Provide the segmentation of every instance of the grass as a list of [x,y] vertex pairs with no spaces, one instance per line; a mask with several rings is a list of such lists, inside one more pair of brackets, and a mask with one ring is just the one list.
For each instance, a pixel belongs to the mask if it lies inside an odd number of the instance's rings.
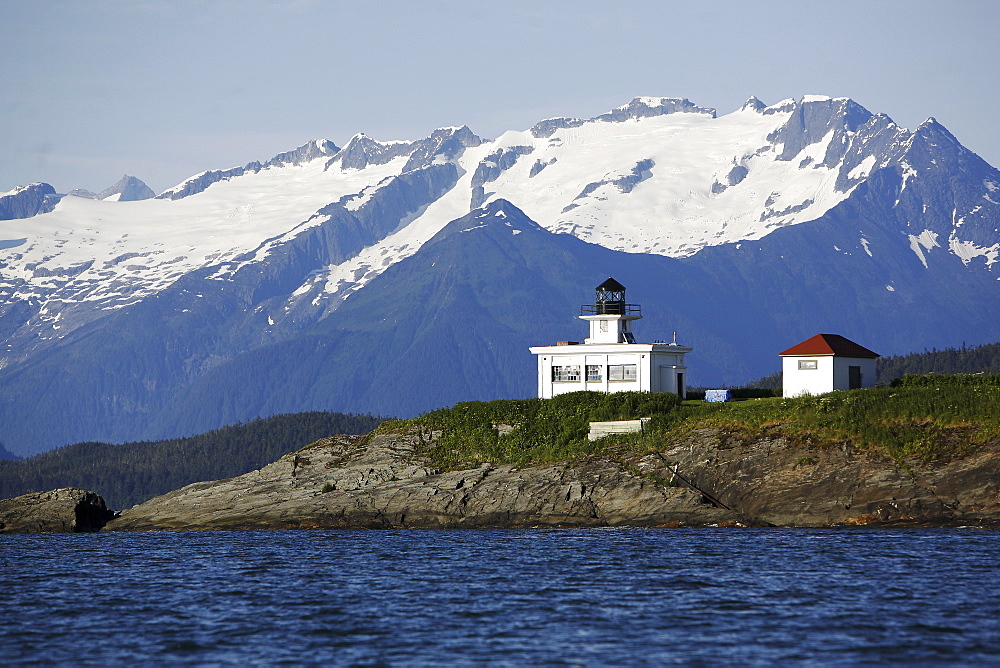
[[[900,463],[911,456],[927,461],[958,455],[1000,436],[1000,377],[993,383],[938,375],[935,383],[913,381],[894,387],[846,391],[792,399],[766,398],[724,403],[682,402],[668,394],[621,393],[608,395],[586,392],[562,395],[550,400],[533,399],[459,403],[452,408],[436,410],[411,420],[387,422],[377,429],[382,433],[397,433],[417,427],[440,432],[440,437],[427,442],[426,453],[435,465],[445,469],[469,468],[486,463],[524,466],[568,461],[622,447],[640,451],[662,450],[696,429],[715,428],[750,437],[764,433],[819,447],[848,442],[862,449],[879,449]],[[590,421],[640,418],[651,417],[642,433],[611,436],[592,442],[587,439]]]

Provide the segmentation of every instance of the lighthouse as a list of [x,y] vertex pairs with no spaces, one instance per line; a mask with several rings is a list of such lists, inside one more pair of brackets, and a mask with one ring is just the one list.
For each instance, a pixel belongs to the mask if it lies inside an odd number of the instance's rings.
[[676,344],[676,335],[673,342],[637,343],[632,325],[642,317],[640,305],[627,303],[625,287],[612,277],[596,287],[594,303],[582,305],[579,318],[589,323],[589,335],[582,344],[570,341],[561,341],[551,346],[539,346],[528,348],[537,358],[539,398],[548,398],[564,393],[585,390],[606,392],[635,391],[676,393],[683,398],[685,394],[685,354],[691,352],[692,348]]

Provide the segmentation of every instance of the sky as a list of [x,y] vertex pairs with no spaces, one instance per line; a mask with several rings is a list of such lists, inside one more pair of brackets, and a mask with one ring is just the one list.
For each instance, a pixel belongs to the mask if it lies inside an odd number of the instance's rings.
[[342,146],[358,131],[378,139],[420,139],[437,127],[465,124],[487,139],[555,116],[592,117],[641,96],[684,97],[725,115],[754,95],[768,104],[809,94],[847,97],[911,130],[932,115],[968,148],[1000,167],[998,63],[1000,59],[1000,2],[993,0],[736,1],[604,0],[402,0],[272,0],[32,0],[0,0],[0,67],[0,193],[31,182],[48,182],[62,193],[79,187],[99,192],[128,172],[160,192],[197,173],[260,161],[320,137]]

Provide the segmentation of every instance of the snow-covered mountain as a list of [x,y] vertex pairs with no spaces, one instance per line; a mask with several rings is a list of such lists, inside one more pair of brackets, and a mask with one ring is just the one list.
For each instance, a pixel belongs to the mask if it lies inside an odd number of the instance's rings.
[[28,218],[52,210],[58,202],[60,197],[51,185],[43,183],[33,183],[26,186],[20,186],[8,192],[0,193],[0,221]]
[[[641,98],[593,119],[557,118],[486,141],[464,127],[443,128],[417,141],[379,141],[359,133],[342,148],[320,139],[261,163],[203,172],[149,200],[115,201],[65,197],[48,213],[0,223],[0,425],[0,441],[17,450],[87,438],[123,439],[173,434],[278,411],[320,408],[405,414],[454,399],[525,395],[534,387],[526,345],[575,336],[574,308],[590,298],[591,282],[612,274],[646,299],[649,326],[697,334],[690,378],[696,384],[736,383],[775,370],[768,352],[819,330],[839,331],[885,353],[1000,339],[1000,175],[931,118],[911,132],[845,98],[808,97],[767,106],[754,98],[727,116],[676,98]],[[26,406],[62,383],[72,386],[62,397],[87,395],[59,433],[30,426],[46,409]],[[463,230],[496,233],[483,214],[520,220],[507,242],[431,258],[431,248],[463,247]],[[408,362],[405,373],[343,333],[357,327]],[[336,364],[336,380],[320,368],[304,375],[295,354],[318,342],[327,350],[314,364]],[[536,326],[522,327],[516,306],[497,296],[501,291],[531,300]],[[451,286],[449,292],[397,302],[425,279]],[[419,349],[400,345],[445,325],[443,344]],[[523,244],[561,256],[550,260],[572,282],[537,268],[546,261]],[[487,339],[507,338],[472,361],[474,330]],[[420,304],[422,298],[450,301],[465,293],[452,311]],[[438,384],[422,383],[434,367],[452,369]],[[546,276],[525,292],[517,273]],[[267,367],[267,382],[241,374]],[[213,410],[209,396],[225,397],[226,410]],[[916,313],[924,319],[914,327],[903,324]],[[373,364],[387,364],[385,375],[370,372]],[[485,379],[498,366],[509,371]]]
[[150,189],[146,184],[136,177],[125,174],[120,180],[97,195],[96,198],[100,200],[123,201],[136,201],[150,198],[155,196],[155,192]]

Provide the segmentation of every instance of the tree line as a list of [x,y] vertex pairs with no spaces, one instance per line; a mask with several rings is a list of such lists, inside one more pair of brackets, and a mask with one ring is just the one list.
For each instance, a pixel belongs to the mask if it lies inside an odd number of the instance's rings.
[[116,445],[94,442],[78,443],[42,453],[20,461],[0,461],[0,498],[9,498],[27,493],[67,487],[77,487],[100,493],[111,508],[122,509],[194,482],[232,477],[257,469],[317,440],[331,435],[369,433],[385,419],[364,415],[327,412],[306,412],[259,419],[218,429],[196,436],[151,442],[133,442]]

